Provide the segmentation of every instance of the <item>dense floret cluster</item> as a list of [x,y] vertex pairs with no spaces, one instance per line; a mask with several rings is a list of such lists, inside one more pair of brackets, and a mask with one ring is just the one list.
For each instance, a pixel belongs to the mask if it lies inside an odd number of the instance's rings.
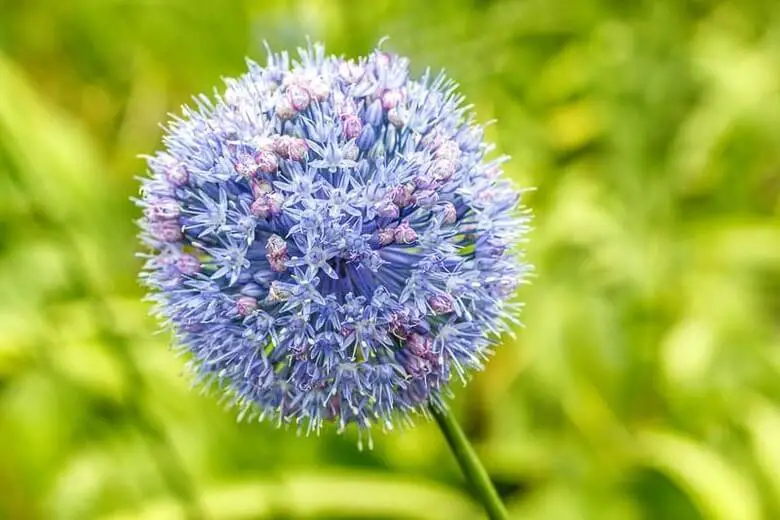
[[200,96],[166,127],[163,150],[148,158],[150,175],[143,179],[141,237],[150,250],[142,275],[159,314],[175,332],[179,347],[192,355],[193,369],[203,384],[217,384],[242,412],[296,424],[305,431],[318,431],[324,423],[388,428],[431,402],[437,404],[453,375],[465,382],[470,371],[481,368],[497,338],[515,316],[518,304],[508,301],[529,270],[518,247],[527,230],[528,214],[519,209],[520,192],[501,176],[502,158],[488,162],[484,156],[491,150],[451,79],[426,72],[418,79],[410,79],[407,59],[379,50],[355,61],[326,55],[321,45],[308,45],[295,61],[286,53],[270,54],[265,68],[250,61],[248,74],[226,81],[226,89],[212,98]]

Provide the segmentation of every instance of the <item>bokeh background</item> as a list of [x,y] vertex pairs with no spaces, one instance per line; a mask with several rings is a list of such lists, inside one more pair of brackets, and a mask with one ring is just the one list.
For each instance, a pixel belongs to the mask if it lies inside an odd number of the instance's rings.
[[522,288],[525,324],[453,405],[515,517],[527,520],[769,520],[780,516],[780,2],[773,0],[371,0],[204,1],[188,0],[0,0],[0,519],[171,519],[201,516],[218,519],[370,518],[471,519],[481,515],[433,423],[375,438],[375,450],[358,452],[356,435],[305,438],[267,424],[241,424],[212,397],[190,391],[187,376],[151,317],[138,285],[133,197],[145,164],[136,156],[157,148],[160,121],[195,94],[245,70],[244,55],[264,61],[263,39],[276,50],[301,45],[307,33],[336,53],[365,54],[384,35],[392,36],[387,48],[411,56],[414,68],[447,68],[476,107],[481,122],[496,118],[488,137],[513,158],[506,170],[520,185],[538,187],[527,200],[537,216],[528,255],[538,268],[532,285]]

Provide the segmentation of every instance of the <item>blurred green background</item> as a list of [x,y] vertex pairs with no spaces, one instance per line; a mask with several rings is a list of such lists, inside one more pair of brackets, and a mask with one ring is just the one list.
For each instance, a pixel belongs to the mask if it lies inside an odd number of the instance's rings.
[[244,55],[264,62],[263,39],[277,49],[301,45],[307,33],[337,53],[366,54],[382,35],[391,35],[388,48],[411,56],[414,68],[444,67],[459,81],[482,121],[498,118],[488,136],[513,158],[506,170],[521,185],[539,187],[528,200],[537,216],[528,255],[538,268],[533,284],[522,289],[525,326],[458,397],[455,409],[507,501],[513,518],[532,520],[752,520],[780,518],[780,38],[780,3],[775,0],[690,1],[550,0],[295,0],[263,2],[172,0],[0,0],[0,519],[181,518],[198,514],[215,519],[371,518],[470,519],[481,515],[433,423],[375,438],[375,450],[359,453],[354,435],[305,438],[266,424],[240,424],[214,398],[191,391],[183,366],[149,316],[138,285],[133,197],[145,165],[136,156],[156,149],[166,113],[244,69]]

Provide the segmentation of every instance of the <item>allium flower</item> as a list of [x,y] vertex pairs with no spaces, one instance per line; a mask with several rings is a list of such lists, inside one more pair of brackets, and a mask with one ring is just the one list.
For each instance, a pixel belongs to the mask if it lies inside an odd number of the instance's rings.
[[499,174],[503,159],[485,160],[491,150],[452,81],[441,74],[410,78],[407,59],[379,50],[355,61],[325,55],[322,45],[310,45],[293,61],[287,53],[271,54],[265,68],[249,61],[249,73],[226,81],[226,90],[212,99],[201,95],[167,126],[163,150],[148,159],[151,175],[143,180],[141,237],[150,250],[142,275],[159,314],[174,331],[181,349],[191,354],[194,370],[204,384],[215,382],[245,414],[294,423],[307,432],[318,431],[325,424],[392,427],[393,422],[424,410],[426,403],[439,404],[452,378],[466,381],[471,371],[482,367],[498,337],[513,319],[519,305],[508,300],[529,269],[518,247],[527,230],[528,214],[519,208],[520,192]]

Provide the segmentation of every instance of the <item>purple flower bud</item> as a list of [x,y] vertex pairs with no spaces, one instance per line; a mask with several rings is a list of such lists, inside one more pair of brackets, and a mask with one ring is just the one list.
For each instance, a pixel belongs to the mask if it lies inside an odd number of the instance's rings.
[[395,228],[394,233],[394,238],[397,243],[406,245],[413,244],[417,239],[417,234],[415,230],[409,225],[408,221],[404,220]]
[[376,135],[374,129],[370,125],[366,125],[362,130],[356,142],[356,144],[360,150],[365,151],[371,148],[375,144],[376,140]]
[[308,91],[301,86],[294,84],[287,87],[287,98],[291,106],[295,111],[300,112],[304,110],[309,106],[311,99]]
[[145,213],[148,218],[152,220],[168,220],[176,218],[181,214],[181,208],[179,204],[175,199],[167,197],[163,197],[154,201],[146,208]]
[[434,150],[440,146],[444,139],[440,132],[436,127],[422,137],[421,143],[424,148]]
[[354,325],[353,325],[349,323],[345,323],[340,327],[340,331],[341,336],[346,337],[347,337],[355,331]]
[[456,142],[451,140],[447,140],[442,143],[435,151],[434,156],[439,159],[446,159],[453,162],[457,161],[459,159],[461,152],[459,147]]
[[375,100],[366,108],[363,119],[367,125],[377,127],[381,125],[383,117],[383,111],[381,102],[379,100]]
[[298,161],[302,160],[306,155],[308,148],[305,140],[300,138],[284,135],[276,139],[274,145],[274,149],[277,154],[283,158]]
[[429,336],[416,333],[410,333],[404,346],[409,352],[415,356],[422,357],[428,356],[431,352],[432,342],[432,338]]
[[442,207],[442,223],[450,225],[455,223],[457,219],[457,214],[455,206],[450,202],[445,202]]
[[187,275],[192,275],[196,274],[200,271],[201,267],[200,262],[196,256],[189,254],[180,254],[176,260],[176,266],[180,273]]
[[165,171],[165,175],[167,179],[172,185],[177,186],[183,186],[187,184],[189,177],[188,173],[186,169],[183,165],[177,163],[169,166]]
[[289,158],[289,148],[291,140],[295,138],[288,135],[278,135],[274,136],[273,143],[273,151],[281,157],[286,159]]
[[264,218],[274,217],[280,214],[282,209],[282,205],[284,201],[283,195],[277,192],[270,193],[263,193],[259,194],[256,200],[251,205],[250,210],[252,214],[260,218]]
[[394,203],[392,199],[386,197],[382,199],[375,204],[375,208],[377,215],[384,218],[388,218],[395,219],[399,217],[400,213],[398,206]]
[[265,150],[261,150],[255,155],[255,159],[258,169],[262,172],[268,174],[274,173],[278,168],[278,163],[277,156],[271,151]]
[[287,244],[281,236],[273,234],[269,238],[266,245],[266,257],[273,271],[278,272],[283,272],[287,269],[285,263],[289,260],[287,253],[288,249]]
[[413,178],[413,181],[416,188],[424,190],[427,190],[436,188],[438,184],[436,180],[431,172],[423,172]]
[[267,255],[267,259],[269,263],[271,270],[278,273],[285,272],[287,268],[286,263],[289,259],[286,255],[282,256],[273,256]]
[[433,162],[429,171],[434,178],[439,181],[447,181],[452,177],[456,169],[456,166],[454,162],[448,159],[438,159]]
[[357,83],[362,77],[364,73],[363,67],[351,60],[341,62],[338,69],[342,79],[348,83]]
[[270,194],[273,190],[272,186],[269,181],[263,180],[259,180],[255,179],[251,181],[250,186],[252,193],[256,198],[263,194]]
[[330,92],[330,87],[320,76],[314,76],[307,80],[304,86],[312,98],[321,101],[328,99]]
[[270,257],[282,257],[287,255],[288,251],[288,247],[286,242],[280,235],[272,234],[268,239],[265,247],[267,255]]
[[288,120],[293,118],[297,114],[296,110],[293,106],[291,101],[288,96],[281,96],[277,101],[275,108],[275,112],[278,118],[284,120]]
[[412,194],[414,187],[407,184],[406,184],[395,187],[392,192],[392,200],[398,207],[403,208],[408,206],[414,202],[414,199]]
[[299,161],[303,160],[306,156],[308,151],[308,146],[305,140],[300,138],[294,138],[290,143],[288,151],[289,158],[294,161]]
[[387,114],[387,118],[390,123],[397,128],[403,128],[405,124],[404,120],[398,108],[391,108]]
[[421,378],[431,373],[432,369],[431,363],[427,359],[413,355],[404,358],[404,367],[412,378]]
[[386,246],[394,242],[395,236],[395,230],[392,228],[382,228],[377,231],[377,242],[381,247]]
[[276,303],[280,302],[285,301],[290,298],[290,293],[277,281],[272,281],[269,288],[269,293],[267,298],[269,302]]
[[385,110],[389,110],[395,108],[403,99],[403,93],[399,90],[386,90],[382,95],[381,100],[382,106]]
[[165,220],[163,221],[154,221],[150,223],[149,230],[152,237],[162,242],[175,242],[182,239],[183,235],[180,223],[175,220]]
[[420,207],[425,209],[429,209],[433,207],[437,202],[439,197],[437,192],[430,189],[416,191],[414,195],[416,205]]
[[240,316],[245,317],[250,315],[256,310],[258,302],[254,297],[244,295],[239,297],[236,301],[236,310]]
[[361,132],[362,128],[362,124],[360,118],[353,114],[349,114],[342,117],[342,123],[343,133],[346,139],[353,139],[359,136]]
[[243,177],[248,178],[252,178],[255,174],[257,170],[258,166],[253,157],[245,154],[240,156],[234,166],[235,171]]
[[409,334],[409,330],[407,321],[405,316],[401,313],[396,312],[391,314],[388,320],[388,328],[393,335],[401,339],[406,339]]
[[446,314],[452,312],[454,308],[454,301],[451,295],[444,293],[440,293],[429,297],[428,302],[432,310],[436,314]]

